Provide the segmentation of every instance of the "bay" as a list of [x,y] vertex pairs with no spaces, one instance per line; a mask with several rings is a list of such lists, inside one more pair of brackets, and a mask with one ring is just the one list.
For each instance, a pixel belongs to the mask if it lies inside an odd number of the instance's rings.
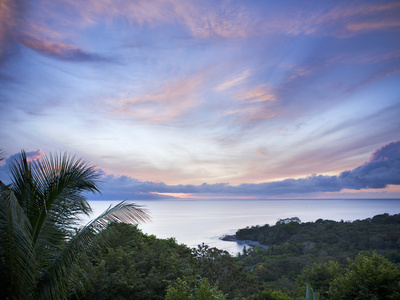
[[[314,221],[320,218],[338,221],[350,221],[372,217],[375,215],[384,213],[395,214],[400,213],[400,199],[351,199],[329,200],[294,200],[161,200],[131,201],[148,210],[151,216],[152,222],[138,225],[144,233],[155,235],[159,238],[167,238],[174,237],[178,243],[183,243],[190,247],[195,247],[202,243],[225,250],[234,255],[243,250],[243,246],[249,246],[245,243],[219,240],[224,235],[234,234],[238,229],[250,226],[269,224],[274,225],[278,220],[293,217],[299,217],[302,222]],[[110,205],[121,201],[90,201],[93,211],[92,218],[103,212]]]

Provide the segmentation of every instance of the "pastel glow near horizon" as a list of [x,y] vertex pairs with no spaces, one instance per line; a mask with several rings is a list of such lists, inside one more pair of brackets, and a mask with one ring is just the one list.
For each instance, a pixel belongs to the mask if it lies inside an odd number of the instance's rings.
[[103,193],[90,199],[129,199],[198,198],[221,199],[314,198],[400,198],[400,1],[264,1],[116,0],[18,1],[0,0],[0,147],[8,159],[0,165],[0,179],[6,180],[6,170],[16,153],[23,149],[34,159],[44,154],[67,152],[83,158],[98,167],[102,175]]

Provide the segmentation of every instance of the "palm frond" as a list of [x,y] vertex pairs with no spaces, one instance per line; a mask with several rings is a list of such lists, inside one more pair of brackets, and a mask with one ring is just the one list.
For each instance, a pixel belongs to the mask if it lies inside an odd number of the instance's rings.
[[[77,234],[72,237],[65,246],[62,251],[58,256],[54,258],[52,266],[47,269],[44,278],[40,283],[37,297],[44,299],[51,297],[56,297],[55,293],[63,293],[63,288],[70,279],[70,269],[79,258],[79,253],[84,253],[91,249],[98,247],[100,244],[100,237],[98,233],[107,227],[110,222],[118,222],[131,223],[135,224],[149,221],[150,217],[146,210],[137,205],[122,202],[114,206],[111,206],[99,216],[80,229]],[[58,291],[53,289],[54,285],[58,287]]]
[[81,254],[92,248],[100,245],[100,232],[111,222],[141,223],[150,220],[148,213],[139,206],[122,202],[114,206],[110,206],[104,213],[80,229],[76,234],[72,234],[80,221],[78,217],[82,213],[87,215],[92,211],[83,192],[99,192],[97,185],[98,177],[94,168],[83,161],[67,154],[52,156],[45,156],[36,161],[29,161],[24,150],[20,155],[11,165],[12,182],[9,187],[0,182],[0,277],[2,281],[0,294],[1,298],[10,298],[57,299],[65,297],[66,283],[70,281],[71,270]]
[[122,201],[114,206],[109,206],[109,208],[99,216],[95,219],[89,222],[85,227],[89,227],[97,233],[104,229],[110,222],[126,223],[135,224],[139,224],[145,222],[150,221],[150,217],[146,209],[144,209],[140,206],[133,203],[126,203],[126,201]]
[[20,155],[12,161],[10,165],[10,169],[12,181],[12,189],[16,197],[19,201],[20,206],[24,209],[26,215],[30,220],[36,215],[38,210],[40,210],[41,204],[38,200],[40,199],[39,194],[38,188],[36,187],[32,172],[32,168],[31,164],[28,160],[25,152],[21,151]]
[[92,211],[86,199],[80,194],[84,191],[98,192],[97,183],[98,176],[95,171],[94,168],[81,160],[65,154],[64,155],[44,157],[39,161],[34,161],[34,168],[35,178],[40,188],[44,204],[36,222],[33,224],[34,228],[33,239],[36,241],[46,218],[58,223],[64,228],[70,227],[76,225],[78,220],[75,215],[82,213],[87,215]]

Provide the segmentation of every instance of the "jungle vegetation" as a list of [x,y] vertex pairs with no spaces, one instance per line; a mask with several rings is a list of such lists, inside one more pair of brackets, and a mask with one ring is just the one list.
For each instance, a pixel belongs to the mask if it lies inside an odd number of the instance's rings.
[[[90,275],[82,289],[71,291],[70,299],[245,299],[249,300],[268,299],[302,299],[306,293],[306,286],[309,285],[319,295],[319,299],[396,299],[400,297],[400,268],[397,259],[398,250],[396,243],[390,248],[366,249],[341,252],[329,255],[316,249],[310,253],[309,239],[296,238],[296,242],[302,245],[301,250],[298,246],[292,247],[287,240],[279,242],[267,249],[258,246],[252,249],[246,249],[237,256],[232,256],[225,251],[209,247],[203,244],[191,249],[177,242],[173,239],[159,239],[152,235],[143,234],[137,226],[122,224],[110,224],[107,229],[100,233],[108,242],[103,249],[87,254],[85,263],[80,266]],[[379,222],[377,234],[385,237],[385,232],[398,229],[398,215],[390,216],[385,214],[371,218]],[[335,222],[342,226],[352,226],[360,221],[354,222]],[[274,230],[281,226],[294,226],[289,223],[266,227]],[[319,228],[321,222],[317,221],[306,226]],[[300,228],[296,234],[302,233]]]
[[[350,222],[326,220],[319,219],[314,222],[302,223],[297,217],[280,220],[273,226],[268,225],[249,227],[236,231],[236,238],[242,240],[252,240],[257,241],[264,245],[270,245],[267,249],[256,247],[239,255],[238,260],[251,270],[258,279],[262,281],[264,287],[277,289],[287,292],[292,295],[298,296],[303,293],[299,289],[304,289],[306,283],[310,283],[312,287],[320,293],[323,299],[328,296],[328,291],[333,280],[346,273],[346,267],[355,266],[352,261],[360,262],[362,256],[364,260],[375,259],[379,256],[382,261],[388,262],[394,269],[398,270],[400,259],[400,214],[393,215],[381,214],[367,219]],[[319,275],[313,277],[311,273]]]

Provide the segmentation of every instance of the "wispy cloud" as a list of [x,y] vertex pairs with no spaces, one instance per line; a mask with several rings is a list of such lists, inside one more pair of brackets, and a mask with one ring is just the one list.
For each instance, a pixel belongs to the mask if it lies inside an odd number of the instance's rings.
[[198,74],[189,78],[170,82],[166,82],[160,87],[151,92],[139,95],[129,96],[118,99],[109,100],[108,102],[114,114],[118,114],[130,116],[136,119],[145,121],[158,122],[166,121],[176,119],[190,109],[202,103],[201,94],[201,87],[205,81],[205,78],[203,74]]
[[[8,57],[7,52],[10,47],[16,47],[17,42],[35,51],[40,54],[67,61],[103,61],[110,62],[114,59],[87,51],[66,41],[65,31],[63,32],[59,31],[43,21],[44,18],[51,19],[47,14],[51,15],[53,12],[48,10],[46,6],[42,6],[42,10],[38,9],[37,11],[41,18],[37,19],[32,18],[35,14],[29,9],[29,5],[23,1],[14,1],[2,0],[0,3],[0,60]],[[53,16],[56,22],[62,23],[62,19]]]
[[251,19],[247,10],[240,4],[220,2],[219,3],[204,1],[200,3],[195,1],[174,0],[160,1],[162,0],[147,1],[141,0],[137,1],[121,0],[113,1],[111,6],[110,1],[104,0],[79,1],[73,0],[67,2],[78,9],[75,10],[80,14],[82,20],[86,20],[88,26],[105,18],[110,21],[113,19],[122,18],[129,23],[134,23],[140,26],[148,26],[153,27],[167,24],[184,26],[189,33],[195,38],[199,39],[220,37],[231,38],[245,36],[250,28]]
[[346,26],[346,27],[349,31],[356,32],[364,32],[374,30],[378,30],[396,28],[400,27],[400,21],[396,20],[391,20],[385,21],[386,20],[382,21],[368,22],[353,23]]
[[247,123],[252,121],[269,119],[275,117],[277,114],[271,109],[267,106],[259,105],[251,105],[247,104],[233,110],[229,110],[224,113],[227,115],[235,115],[237,116],[237,120],[241,123]]
[[277,95],[276,95],[271,87],[265,84],[250,88],[248,88],[243,90],[240,92],[238,97],[243,101],[249,103],[255,103],[269,101],[273,101],[277,100]]
[[[375,2],[365,3],[359,3],[349,2],[345,3],[333,2],[322,10],[317,8],[312,10],[307,9],[307,7],[297,8],[291,11],[283,12],[280,17],[282,21],[280,22],[278,18],[274,18],[270,23],[275,24],[274,28],[281,31],[285,31],[289,34],[294,35],[306,34],[307,35],[323,35],[321,36],[332,35],[341,38],[347,38],[356,34],[379,30],[389,30],[400,26],[397,18],[400,6],[397,1],[382,3]],[[304,11],[304,15],[298,12],[299,9]],[[377,18],[384,21],[377,21]]]
[[[315,8],[312,2],[313,10],[302,3],[298,5],[293,5],[292,11],[284,6],[274,14],[269,14],[268,2],[265,3],[264,10],[260,11],[250,8],[242,3],[203,1],[201,4],[195,1],[172,0],[162,1],[128,1],[124,0],[114,1],[112,6],[107,0],[84,1],[68,0],[69,4],[75,6],[82,20],[87,20],[88,25],[98,22],[105,17],[110,19],[123,18],[129,22],[144,26],[159,26],[164,24],[184,26],[194,38],[202,39],[223,38],[237,38],[269,33],[282,32],[292,35],[306,34],[315,35],[333,35],[341,37],[347,37],[362,32],[374,30],[384,30],[394,28],[399,26],[395,11],[400,7],[398,2],[378,3],[331,3],[322,9]],[[383,15],[387,17],[385,21],[376,21],[375,19]]]
[[201,5],[199,3],[186,1],[174,1],[175,10],[182,19],[184,24],[188,27],[195,38],[211,38],[215,37],[234,38],[247,36],[252,30],[252,25],[251,12],[247,10],[239,4],[235,3],[228,3],[221,2],[216,6],[214,2],[207,3],[202,2]]
[[113,59],[101,56],[102,55],[87,52],[79,48],[62,42],[49,40],[39,39],[22,38],[20,41],[23,45],[35,51],[40,54],[46,55],[54,58],[69,61],[74,61],[78,62],[89,61],[99,61],[108,62],[113,61]]
[[241,123],[245,123],[249,121],[267,119],[271,118],[276,116],[276,112],[272,110],[269,102],[276,101],[277,97],[272,87],[267,84],[255,85],[251,83],[253,73],[249,70],[247,70],[235,76],[231,76],[225,81],[217,86],[214,90],[218,93],[223,93],[231,98],[229,109],[223,109],[223,115],[237,116],[237,120]]
[[358,90],[364,86],[369,85],[379,80],[399,73],[400,71],[400,62],[399,62],[381,71],[379,71],[368,76],[368,77],[361,81],[348,87],[347,92],[353,92],[357,90]]
[[20,2],[9,0],[0,0],[0,65],[11,56],[15,54],[15,50],[16,46],[15,41],[16,34],[18,34],[18,25],[22,20],[21,14],[22,16],[24,9],[22,2]]
[[[184,29],[193,37],[199,39],[232,38],[242,38],[255,35],[282,32],[291,35],[308,34],[349,36],[363,32],[398,28],[400,24],[396,17],[400,8],[399,2],[358,4],[345,3],[337,4],[330,4],[329,11],[316,9],[311,12],[305,7],[294,6],[293,11],[289,11],[284,7],[275,15],[269,15],[268,5],[264,7],[264,11],[258,11],[243,3],[221,2],[203,2],[176,0],[135,1],[121,0],[110,2],[106,0],[97,0],[83,1],[71,0],[65,1],[61,7],[45,1],[39,1],[41,9],[37,9],[34,14],[25,14],[26,7],[10,0],[1,0],[0,43],[4,57],[6,49],[5,45],[11,45],[13,41],[20,40],[22,44],[46,55],[62,59],[76,61],[88,60],[109,61],[107,57],[86,50],[66,40],[64,35],[68,32],[68,39],[78,34],[79,28],[83,29],[94,26],[105,21],[110,23],[117,20],[122,20],[130,25],[156,27],[167,25]],[[51,24],[36,20],[30,15],[36,15],[51,22]],[[67,30],[75,25],[75,32]],[[269,17],[263,18],[263,13],[267,13]]]
[[249,77],[250,73],[250,71],[248,70],[244,72],[235,77],[231,78],[230,78],[219,85],[214,89],[218,91],[223,91],[241,84]]

